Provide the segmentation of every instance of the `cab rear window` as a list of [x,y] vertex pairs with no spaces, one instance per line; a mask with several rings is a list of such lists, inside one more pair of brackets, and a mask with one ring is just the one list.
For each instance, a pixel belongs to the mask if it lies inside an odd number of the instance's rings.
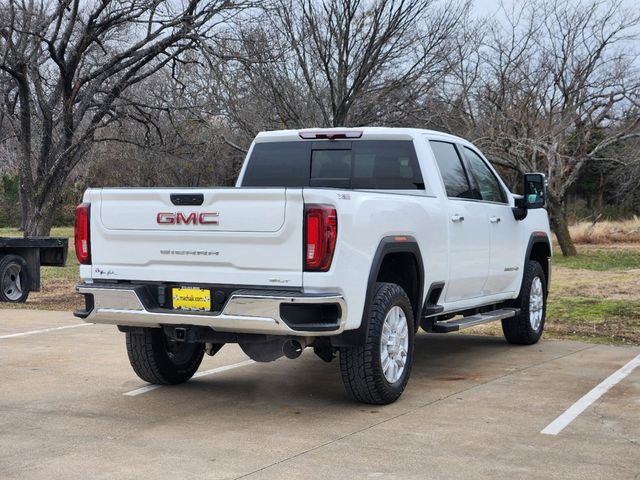
[[374,189],[407,190],[425,189],[412,141],[378,141],[372,140],[340,141],[286,142],[273,142],[256,144],[248,161],[242,183],[243,187],[329,187],[353,189]]

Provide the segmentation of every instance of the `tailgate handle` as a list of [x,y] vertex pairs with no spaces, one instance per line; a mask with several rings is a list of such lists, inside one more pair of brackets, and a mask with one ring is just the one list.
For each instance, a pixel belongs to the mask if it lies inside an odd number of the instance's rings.
[[182,206],[186,205],[199,206],[203,204],[204,200],[204,195],[200,193],[196,194],[190,194],[170,194],[170,198],[172,203],[177,206]]

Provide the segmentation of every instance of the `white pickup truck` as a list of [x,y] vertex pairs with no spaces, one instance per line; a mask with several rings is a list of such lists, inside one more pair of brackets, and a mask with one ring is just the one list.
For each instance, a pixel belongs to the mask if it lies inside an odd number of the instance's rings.
[[186,382],[197,370],[205,353],[213,355],[226,343],[236,343],[255,361],[272,361],[282,356],[297,358],[307,346],[326,362],[338,355],[345,389],[357,401],[381,405],[395,401],[406,387],[413,361],[414,337],[419,327],[428,332],[445,333],[499,319],[508,343],[534,344],[543,332],[551,259],[550,231],[545,206],[545,180],[543,174],[524,174],[522,195],[513,195],[476,146],[459,137],[424,129],[362,128],[263,132],[255,137],[234,188],[154,188],[88,189],[76,212],[75,243],[82,281],[76,288],[85,298],[86,308],[74,314],[88,322],[114,324],[125,333],[130,364],[141,379],[158,385]]

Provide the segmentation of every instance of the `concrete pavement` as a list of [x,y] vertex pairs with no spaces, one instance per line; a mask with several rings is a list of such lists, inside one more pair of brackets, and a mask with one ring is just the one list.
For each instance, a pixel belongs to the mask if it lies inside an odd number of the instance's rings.
[[[442,478],[599,478],[640,479],[640,369],[636,369],[556,436],[541,435],[540,431],[588,391],[640,353],[640,349],[546,340],[532,347],[508,346],[501,337],[420,334],[416,341],[416,358],[409,385],[400,401],[384,407],[355,404],[344,395],[337,362],[325,364],[308,349],[299,360],[282,359],[268,364],[251,363],[197,378],[181,386],[163,387],[132,397],[123,394],[146,385],[135,376],[128,363],[123,336],[115,327],[90,325],[0,339],[0,478],[180,478],[247,479]],[[68,312],[0,310],[0,336],[79,324]],[[248,359],[236,345],[227,345],[213,358],[206,356],[200,371],[237,364]]]

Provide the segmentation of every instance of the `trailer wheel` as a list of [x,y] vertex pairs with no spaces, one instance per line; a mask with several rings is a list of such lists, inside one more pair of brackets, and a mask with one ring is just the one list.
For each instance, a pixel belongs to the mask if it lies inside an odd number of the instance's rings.
[[4,302],[21,303],[25,302],[30,292],[30,279],[26,262],[22,257],[15,255],[6,255],[0,259],[0,301]]

